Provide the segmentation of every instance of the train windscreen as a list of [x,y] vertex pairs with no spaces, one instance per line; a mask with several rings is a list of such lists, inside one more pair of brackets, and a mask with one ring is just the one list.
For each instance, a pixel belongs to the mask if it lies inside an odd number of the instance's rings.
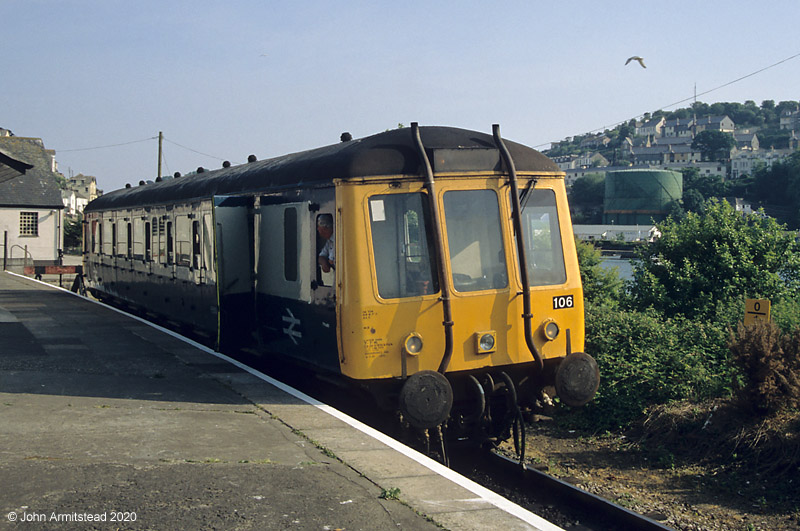
[[457,190],[444,193],[444,208],[454,290],[461,292],[470,292],[491,289],[501,289],[507,287],[508,283],[505,254],[500,223],[500,215],[497,194],[492,190]]
[[402,298],[435,293],[439,292],[438,277],[435,262],[431,260],[432,245],[430,224],[425,206],[425,198],[423,193],[400,193],[371,196],[369,200],[372,239],[379,295],[385,299]]
[[534,286],[549,285],[558,285],[566,282],[566,274],[555,194],[552,190],[540,189],[533,189],[528,192],[521,201],[522,211],[522,222],[530,284]]

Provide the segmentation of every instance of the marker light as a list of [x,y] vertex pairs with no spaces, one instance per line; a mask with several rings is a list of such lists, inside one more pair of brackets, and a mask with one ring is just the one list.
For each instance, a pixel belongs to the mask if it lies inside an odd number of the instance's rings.
[[405,351],[410,355],[415,355],[419,354],[423,347],[423,342],[421,337],[416,333],[411,333],[405,338],[403,345]]
[[494,352],[496,349],[496,333],[493,331],[487,331],[483,332],[475,332],[476,350],[478,354],[484,354]]
[[551,319],[547,319],[543,324],[543,332],[547,340],[552,341],[556,339],[560,331],[559,327],[555,321]]

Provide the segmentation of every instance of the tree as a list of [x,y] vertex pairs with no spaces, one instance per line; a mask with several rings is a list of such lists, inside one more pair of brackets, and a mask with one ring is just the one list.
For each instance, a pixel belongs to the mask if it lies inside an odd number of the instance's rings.
[[82,215],[78,214],[77,216],[68,216],[65,218],[64,231],[64,244],[65,248],[80,248],[82,240]]
[[590,173],[575,180],[571,188],[570,201],[575,204],[583,206],[603,206],[605,191],[605,180],[602,174],[594,174]]
[[717,160],[729,158],[731,149],[736,145],[734,137],[729,133],[718,131],[710,131],[706,130],[699,133],[692,142],[692,148],[701,151],[705,159]]
[[666,317],[681,316],[733,323],[742,315],[744,298],[765,298],[776,302],[800,292],[800,248],[792,235],[785,233],[784,227],[771,218],[761,215],[741,216],[728,203],[709,200],[703,215],[689,212],[680,222],[669,218],[657,226],[663,235],[653,243],[640,249],[634,265],[634,281],[631,285],[631,293],[635,306],[640,309],[653,308]]
[[755,172],[755,179],[754,194],[756,198],[772,205],[783,207],[789,211],[784,218],[793,227],[800,227],[800,152],[796,152],[784,161],[774,164],[768,169],[763,166]]
[[623,291],[623,283],[616,269],[607,270],[601,265],[602,259],[601,252],[590,243],[580,241],[576,239],[576,248],[585,301],[598,306],[617,306]]

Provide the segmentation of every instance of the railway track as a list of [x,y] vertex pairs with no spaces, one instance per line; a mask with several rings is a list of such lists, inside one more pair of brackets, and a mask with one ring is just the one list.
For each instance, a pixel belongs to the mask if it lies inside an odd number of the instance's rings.
[[527,465],[520,465],[519,461],[496,452],[475,448],[463,447],[451,450],[450,455],[451,468],[533,512],[569,530],[594,531],[624,530],[661,531],[673,529],[658,522]]

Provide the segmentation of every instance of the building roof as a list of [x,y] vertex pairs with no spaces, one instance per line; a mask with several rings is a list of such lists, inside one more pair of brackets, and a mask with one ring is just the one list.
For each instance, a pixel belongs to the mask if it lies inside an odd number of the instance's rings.
[[723,120],[730,119],[727,115],[720,115],[722,116],[716,115],[718,116],[707,116],[702,118],[698,118],[696,125],[703,125],[720,124]]
[[52,155],[45,149],[41,139],[10,136],[1,136],[0,141],[0,149],[7,156],[31,167],[25,169],[25,173],[0,183],[0,207],[31,207],[64,209],[56,176],[52,169]]
[[33,165],[29,164],[10,154],[0,149],[0,183],[19,177],[25,174],[27,170],[33,168]]
[[693,142],[693,138],[689,137],[658,137],[654,139],[654,143],[660,145],[677,145],[690,144]]

